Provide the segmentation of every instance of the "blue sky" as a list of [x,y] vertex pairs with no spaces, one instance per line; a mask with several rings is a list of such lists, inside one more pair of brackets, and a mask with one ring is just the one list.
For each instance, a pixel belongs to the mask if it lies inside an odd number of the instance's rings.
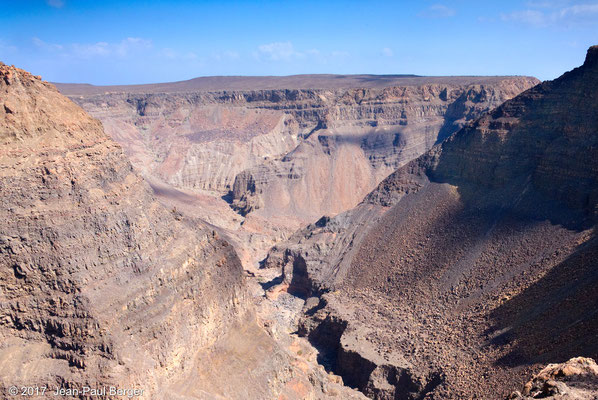
[[554,0],[512,1],[356,1],[198,1],[0,0],[0,60],[26,69],[51,81],[102,84],[142,83],[172,81],[212,75],[284,75],[306,73],[349,73],[447,75],[532,75],[542,79],[552,79],[582,63],[588,46],[598,43],[598,1]]

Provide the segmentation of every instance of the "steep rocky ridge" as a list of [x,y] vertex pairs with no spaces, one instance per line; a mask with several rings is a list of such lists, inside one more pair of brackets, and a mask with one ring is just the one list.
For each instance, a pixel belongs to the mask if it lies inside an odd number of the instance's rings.
[[[0,64],[0,197],[0,398],[14,398],[8,390],[12,386],[48,386],[44,398],[52,398],[57,387],[80,390],[85,386],[143,390],[143,399],[216,399],[275,398],[294,399],[335,397],[358,398],[362,395],[344,387],[339,379],[313,367],[308,347],[300,341],[287,343],[266,332],[255,313],[242,265],[232,246],[202,221],[159,204],[149,184],[135,171],[118,144],[105,134],[100,123],[58,92],[54,86],[22,70]],[[90,398],[82,394],[71,393],[64,398]]]
[[51,85],[19,69],[1,64],[0,69],[0,90],[3,107],[0,113],[2,218],[0,231],[1,281],[0,302],[1,318],[0,373],[3,396],[8,386],[33,384],[79,388],[85,385],[110,385],[142,388],[149,399],[166,397],[168,380],[192,366],[199,351],[216,341],[223,331],[247,315],[246,291],[241,265],[232,247],[207,229],[177,218],[155,200],[147,183],[135,172],[118,145],[104,134],[100,123],[63,96]]
[[590,48],[584,65],[553,81],[545,82],[521,94],[467,126],[430,151],[391,174],[355,208],[332,218],[323,217],[271,251],[264,266],[283,270],[282,285],[288,285],[288,291],[307,298],[299,331],[321,349],[325,366],[343,377],[346,383],[375,399],[458,398],[504,398],[547,362],[562,362],[576,356],[596,357],[598,349],[596,345],[598,293],[596,289],[598,242],[594,232],[598,214],[598,47]]
[[[354,206],[383,179],[401,165],[423,153],[440,139],[454,132],[468,121],[537,83],[537,79],[522,77],[392,77],[351,78],[347,88],[338,89],[337,83],[346,79],[329,77],[325,80],[289,77],[287,81],[275,83],[288,85],[291,89],[242,90],[246,86],[236,79],[217,81],[228,90],[213,91],[211,86],[164,84],[156,86],[98,87],[59,85],[61,90],[102,122],[108,134],[121,144],[137,168],[158,186],[171,186],[174,190],[161,192],[202,197],[211,212],[199,215],[216,226],[226,227],[231,235],[260,254],[247,255],[247,262],[252,265],[276,241],[323,214],[336,214]],[[231,216],[222,197],[229,201],[241,216]],[[257,87],[270,87],[269,78],[262,78]],[[303,88],[308,84],[315,84],[317,89]]]

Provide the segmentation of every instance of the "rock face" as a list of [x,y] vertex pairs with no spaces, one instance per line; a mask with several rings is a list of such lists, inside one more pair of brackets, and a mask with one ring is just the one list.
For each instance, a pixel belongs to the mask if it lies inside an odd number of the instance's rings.
[[[121,143],[135,166],[145,174],[181,190],[208,194],[217,198],[223,196],[241,216],[248,218],[241,230],[266,234],[270,237],[281,237],[325,214],[330,215],[352,208],[383,179],[398,167],[425,152],[436,142],[454,132],[470,120],[537,83],[537,79],[528,77],[460,78],[371,77],[367,79],[330,77],[325,82],[312,78],[291,77],[281,83],[290,89],[271,88],[259,90],[247,90],[240,80],[222,78],[221,87],[229,90],[214,91],[212,86],[192,83],[98,88],[85,86],[59,85],[62,91],[103,123],[108,134]],[[210,214],[203,217],[220,226],[228,224]],[[338,88],[340,80],[363,86]],[[271,87],[267,78],[262,78],[255,87]],[[320,85],[314,89],[303,88],[308,84]]]
[[522,393],[514,392],[508,399],[532,399],[536,398],[551,399],[561,399],[590,400],[598,398],[598,366],[594,360],[590,358],[579,357],[571,359],[565,363],[549,365],[536,375],[524,387]]
[[251,168],[236,176],[232,192],[233,207],[243,213],[251,212],[268,219],[295,218],[304,223],[313,221],[323,214],[334,215],[353,207],[384,178],[400,166],[422,154],[439,140],[454,132],[467,121],[496,106],[534,84],[534,80],[523,78],[511,78],[492,83],[460,86],[433,84],[411,87],[395,87],[380,89],[354,89],[331,93],[318,93],[319,98],[326,99],[314,113],[312,122],[303,115],[295,115],[301,126],[309,122],[302,132],[299,145],[283,157]]
[[548,362],[563,361],[575,356],[598,356],[596,306],[598,302],[596,257],[598,253],[598,240],[595,235],[598,207],[598,47],[589,49],[585,64],[554,81],[542,83],[498,107],[390,175],[355,208],[332,218],[323,217],[271,251],[264,266],[282,269],[284,282],[290,291],[307,298],[299,331],[326,354],[325,365],[345,379],[345,383],[376,399],[457,398],[504,398],[521,384],[531,371]]
[[9,385],[48,385],[48,392],[59,387],[82,390],[83,386],[111,386],[143,389],[144,398],[175,398],[177,391],[169,386],[174,376],[180,378],[194,367],[198,355],[247,314],[246,287],[241,265],[231,245],[215,236],[211,230],[190,222],[162,207],[155,199],[149,186],[133,169],[118,145],[104,134],[100,123],[59,93],[54,86],[19,69],[0,64],[0,177],[0,275],[0,397],[6,396]]
[[[340,377],[328,374],[316,361],[316,353],[306,341],[290,336],[287,330],[268,328],[257,310],[253,285],[249,285],[233,247],[187,209],[165,208],[154,196],[164,187],[151,187],[132,167],[119,145],[105,134],[100,123],[62,95],[52,85],[20,69],[0,64],[0,191],[2,204],[0,217],[0,398],[12,398],[10,387],[32,386],[47,387],[44,398],[53,398],[58,387],[65,398],[90,398],[84,387],[130,389],[148,399],[325,399],[332,398],[363,399],[362,394],[344,386]],[[108,393],[100,398],[117,398]]]

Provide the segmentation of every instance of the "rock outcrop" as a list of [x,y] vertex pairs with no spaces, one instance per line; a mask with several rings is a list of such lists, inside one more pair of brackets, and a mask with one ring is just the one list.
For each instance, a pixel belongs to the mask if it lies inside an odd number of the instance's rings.
[[48,392],[58,388],[83,390],[84,386],[143,390],[144,398],[175,398],[176,390],[170,387],[170,382],[187,374],[195,365],[197,356],[248,314],[246,287],[241,265],[231,245],[216,236],[213,231],[179,217],[156,201],[149,186],[134,170],[119,146],[104,133],[100,123],[58,92],[52,85],[17,68],[0,64],[0,186],[0,365],[0,397],[5,397],[9,386],[48,386]]
[[524,387],[522,392],[515,392],[510,395],[508,399],[551,399],[592,400],[598,398],[598,366],[592,358],[576,357],[564,363],[558,364],[550,364],[536,375]]
[[505,398],[541,365],[578,356],[594,357],[598,354],[596,305],[598,301],[596,258],[598,246],[595,230],[598,214],[598,81],[598,47],[590,48],[584,65],[555,80],[538,85],[483,116],[390,175],[355,208],[332,218],[324,218],[300,231],[271,251],[264,266],[283,270],[283,285],[307,299],[300,331],[327,355],[326,367],[344,377],[346,383],[375,399],[407,398]]

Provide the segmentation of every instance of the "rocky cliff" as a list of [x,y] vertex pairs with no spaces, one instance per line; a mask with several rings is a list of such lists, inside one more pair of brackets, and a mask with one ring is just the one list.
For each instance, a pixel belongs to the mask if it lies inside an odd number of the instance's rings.
[[591,48],[583,65],[555,80],[534,87],[473,122],[389,176],[355,208],[333,218],[323,217],[271,251],[264,266],[282,269],[282,278],[289,291],[307,298],[299,331],[322,350],[324,364],[371,398],[504,398],[548,362],[562,362],[576,356],[596,357],[598,350],[596,344],[598,292],[596,288],[598,243],[595,233],[598,198],[598,98],[598,47]]
[[[179,201],[182,195],[202,204],[196,212],[208,222],[227,229],[233,241],[244,244],[236,248],[243,254],[243,248],[255,249],[243,257],[244,263],[253,265],[275,241],[325,214],[335,214],[353,207],[386,176],[474,118],[537,83],[537,79],[522,77],[351,77],[289,77],[281,82],[275,78],[248,79],[251,85],[239,78],[220,79],[218,85],[226,90],[217,91],[207,83],[196,82],[120,87],[94,87],[82,85],[58,85],[61,90],[102,122],[107,133],[120,143],[138,170],[158,186],[172,186],[167,190],[160,190],[166,201]],[[226,199],[240,215],[235,216],[227,211]],[[263,89],[249,90],[248,85]]]
[[2,200],[0,231],[0,398],[15,398],[10,388],[37,387],[39,391],[23,393],[43,398],[89,398],[91,390],[123,389],[123,396],[97,395],[102,398],[192,399],[288,399],[364,398],[361,394],[343,385],[339,377],[327,374],[316,362],[316,354],[306,341],[290,336],[287,329],[267,327],[268,312],[259,312],[254,285],[248,285],[238,257],[232,246],[191,212],[161,205],[149,184],[134,169],[119,146],[103,132],[101,124],[61,94],[52,85],[20,69],[0,64],[0,191]]
[[162,207],[155,199],[149,186],[133,169],[118,145],[104,134],[101,124],[59,93],[52,85],[19,69],[0,64],[0,177],[1,209],[0,230],[0,396],[5,396],[10,385],[48,386],[48,390],[109,386],[143,389],[144,398],[172,398],[176,393],[169,386],[173,378],[186,374],[195,364],[197,356],[247,313],[246,290],[240,262],[231,246],[207,229],[183,219]]

